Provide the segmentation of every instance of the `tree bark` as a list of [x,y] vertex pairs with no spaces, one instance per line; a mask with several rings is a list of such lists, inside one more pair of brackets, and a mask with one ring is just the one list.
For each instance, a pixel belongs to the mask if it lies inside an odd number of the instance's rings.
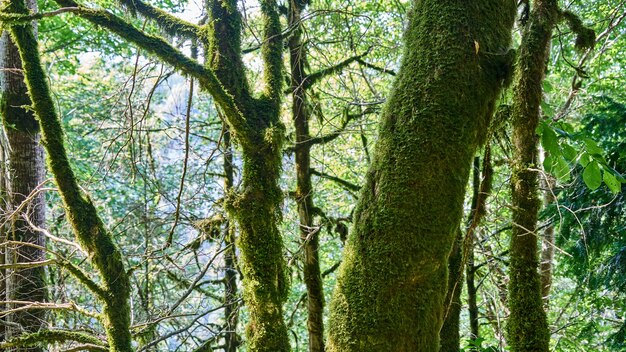
[[323,321],[324,299],[323,284],[319,261],[319,230],[314,228],[313,215],[314,206],[310,162],[311,145],[307,143],[311,138],[309,131],[309,124],[310,114],[308,107],[306,84],[307,75],[305,69],[307,54],[302,41],[301,14],[306,5],[306,1],[296,0],[290,0],[289,25],[293,30],[289,43],[291,73],[292,105],[292,117],[294,121],[296,138],[295,156],[296,172],[296,201],[298,209],[301,240],[303,244],[304,260],[303,268],[304,274],[304,280],[307,290],[307,326],[310,352],[324,352],[324,326]]
[[[43,183],[45,175],[43,148],[40,143],[39,127],[33,113],[22,106],[31,105],[22,71],[22,65],[18,50],[6,31],[0,40],[0,50],[2,73],[0,108],[3,120],[4,131],[7,137],[8,157],[8,186],[7,191],[8,199],[6,211],[11,213],[10,224],[6,236],[9,240],[33,244],[39,247],[24,245],[6,247],[5,264],[36,262],[45,260],[45,236],[28,223],[43,229],[45,221],[45,202],[43,192],[36,192],[37,187]],[[44,266],[25,269],[6,269],[6,297],[7,301],[21,301],[44,302],[47,297]],[[6,318],[6,340],[25,332],[30,333],[38,331],[45,325],[45,310],[27,310],[10,314]],[[42,351],[41,347],[14,349],[18,351]],[[36,2],[28,1],[28,7],[36,12]],[[17,305],[7,305],[8,309],[17,308]]]
[[513,92],[512,118],[513,128],[513,158],[511,186],[512,190],[512,208],[513,226],[510,247],[510,277],[508,302],[510,311],[507,327],[508,341],[513,352],[531,351],[535,352],[548,351],[550,336],[542,300],[542,292],[539,275],[537,221],[540,202],[538,194],[538,140],[535,132],[540,118],[540,106],[542,98],[542,88],[552,31],[558,20],[559,15],[558,2],[554,0],[536,0],[533,5],[528,22],[523,32]]
[[447,261],[461,220],[465,188],[475,151],[483,141],[496,98],[509,70],[511,58],[508,50],[515,13],[515,1],[495,0],[474,2],[414,0],[405,37],[405,50],[400,72],[384,111],[373,162],[355,212],[355,227],[348,240],[331,307],[328,350],[333,352],[366,351],[438,351],[447,284]]

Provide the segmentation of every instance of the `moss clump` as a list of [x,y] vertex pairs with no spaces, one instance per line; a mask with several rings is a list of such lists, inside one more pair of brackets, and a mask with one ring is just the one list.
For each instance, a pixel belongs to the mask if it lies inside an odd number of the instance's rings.
[[101,340],[93,336],[84,333],[64,330],[42,330],[35,333],[26,334],[16,338],[0,343],[0,348],[5,349],[5,348],[26,347],[40,346],[47,344],[72,341],[82,343],[91,344],[95,346],[102,347],[102,350],[108,350],[106,344]]
[[515,3],[507,0],[494,0],[467,2],[444,2],[432,0],[415,0],[410,11],[403,62],[384,112],[374,159],[355,213],[355,227],[349,236],[331,306],[328,352],[405,351],[439,351],[439,332],[443,322],[443,309],[447,286],[447,262],[461,217],[465,189],[473,156],[489,123],[490,116],[504,80],[492,66],[506,62],[515,13]]
[[562,18],[565,20],[569,27],[576,35],[575,46],[578,50],[582,50],[592,48],[595,46],[596,35],[594,30],[590,28],[585,26],[579,16],[569,11],[563,11],[561,14]]

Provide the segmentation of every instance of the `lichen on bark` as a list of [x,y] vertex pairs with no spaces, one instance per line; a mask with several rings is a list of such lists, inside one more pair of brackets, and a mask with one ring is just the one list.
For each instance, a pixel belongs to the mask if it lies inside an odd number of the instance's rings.
[[355,227],[348,240],[331,305],[328,352],[367,351],[439,351],[439,333],[443,320],[443,308],[447,285],[447,260],[461,219],[463,200],[471,162],[478,145],[483,142],[493,107],[510,65],[509,47],[515,12],[515,2],[510,0],[464,1],[441,1],[413,0],[405,39],[405,51],[400,71],[384,111],[374,158],[355,213]]

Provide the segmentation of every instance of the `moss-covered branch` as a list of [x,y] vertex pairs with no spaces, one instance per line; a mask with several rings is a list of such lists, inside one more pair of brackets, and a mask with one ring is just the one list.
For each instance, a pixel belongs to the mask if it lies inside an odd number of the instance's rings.
[[63,13],[73,12],[79,9],[75,7],[65,7],[53,11],[47,12],[39,12],[32,14],[20,14],[4,13],[0,13],[0,23],[3,28],[11,25],[22,24],[37,20],[43,19],[43,18],[56,16]]
[[[129,298],[131,289],[120,251],[113,242],[89,197],[80,190],[65,150],[62,126],[52,99],[46,75],[41,64],[37,42],[31,25],[17,25],[11,27],[10,32],[18,48],[23,65],[25,79],[33,106],[33,110],[38,119],[42,135],[43,144],[47,152],[48,165],[58,187],[66,211],[67,217],[81,246],[89,253],[91,261],[101,276],[106,290],[104,312],[106,333],[112,351],[131,351],[130,318]],[[9,8],[5,11],[10,13],[25,14],[30,13],[22,0],[12,0]]]
[[578,50],[582,50],[586,49],[591,48],[595,45],[596,39],[596,35],[594,30],[590,28],[585,26],[579,16],[572,12],[568,11],[562,11],[561,14],[562,19],[566,22],[569,27],[576,35],[575,46]]
[[283,58],[282,60],[283,46],[282,33],[278,8],[276,0],[260,0],[263,25],[263,42],[261,48],[261,55],[265,66],[263,75],[264,81],[264,89],[263,93],[267,99],[271,102],[273,109],[278,110],[282,98],[281,89],[283,82]]
[[146,18],[154,21],[161,28],[171,35],[178,35],[189,39],[196,40],[201,36],[202,31],[199,26],[181,19],[163,10],[146,3],[140,0],[117,0],[120,4],[134,13],[138,13]]
[[340,185],[348,190],[353,192],[357,192],[361,190],[362,187],[338,177],[334,176],[328,174],[312,168],[310,169],[311,174],[334,182]]
[[6,349],[39,346],[52,343],[75,342],[94,345],[99,347],[106,348],[107,344],[96,337],[85,333],[73,331],[61,330],[42,330],[35,333],[25,334],[21,335],[18,337],[0,343],[0,349]]
[[99,298],[103,300],[107,299],[107,294],[106,289],[102,287],[90,278],[88,274],[86,273],[79,267],[66,260],[58,261],[59,264],[67,270],[82,284]]
[[388,74],[392,76],[396,76],[397,72],[393,70],[375,65],[368,62],[362,59],[358,59],[357,62],[362,65],[373,70],[383,73]]

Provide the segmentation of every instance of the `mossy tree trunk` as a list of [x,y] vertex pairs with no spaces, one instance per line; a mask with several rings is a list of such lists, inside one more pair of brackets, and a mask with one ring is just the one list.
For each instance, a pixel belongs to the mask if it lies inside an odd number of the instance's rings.
[[439,331],[443,322],[444,301],[447,289],[447,262],[461,219],[465,188],[475,151],[482,142],[499,91],[510,66],[511,56],[508,50],[515,13],[515,2],[509,0],[455,1],[413,0],[405,39],[405,50],[401,68],[384,112],[374,158],[355,213],[355,227],[348,240],[331,307],[329,349],[334,352],[365,351],[439,351]]
[[307,56],[306,49],[302,40],[301,15],[308,1],[296,0],[290,0],[289,27],[294,28],[289,41],[291,75],[292,105],[292,117],[294,122],[296,138],[295,153],[296,175],[296,201],[298,209],[300,233],[303,246],[303,261],[304,280],[307,290],[307,323],[309,346],[309,352],[324,352],[324,325],[323,321],[324,299],[323,284],[319,261],[319,230],[314,228],[314,213],[313,190],[311,178],[311,150],[312,146],[309,142],[312,138],[309,132],[310,111],[309,110],[306,86],[307,74],[305,70]]
[[[45,221],[45,202],[43,192],[36,192],[37,187],[43,184],[45,172],[43,148],[40,143],[39,127],[32,112],[23,107],[31,104],[22,72],[22,65],[18,50],[6,31],[0,40],[0,58],[2,71],[0,107],[5,135],[7,139],[8,163],[7,212],[16,212],[9,221],[7,239],[19,242],[30,243],[38,246],[17,246],[6,247],[5,262],[8,266],[19,263],[40,262],[45,260],[45,235],[33,227],[43,228]],[[5,275],[6,301],[19,301],[42,302],[46,300],[45,271],[43,265],[26,269],[8,268]],[[27,310],[11,314],[6,317],[6,340],[16,336],[23,332],[36,332],[45,325],[45,310]],[[21,351],[43,351],[40,347],[15,349]],[[36,2],[30,1],[27,6],[36,11]],[[17,308],[17,305],[7,305],[8,309]]]
[[540,203],[538,192],[538,139],[535,132],[540,118],[540,106],[542,99],[542,83],[544,78],[552,33],[559,16],[558,2],[554,0],[537,0],[532,3],[532,8],[528,22],[523,31],[513,91],[512,119],[513,129],[512,141],[514,153],[511,178],[513,227],[510,245],[510,277],[508,302],[510,313],[507,325],[507,339],[513,352],[531,351],[535,352],[548,351],[550,336],[545,312],[543,306],[539,272],[538,251],[537,220]]
[[236,106],[245,120],[242,126],[229,125],[230,131],[234,134],[242,148],[243,168],[241,190],[229,196],[228,207],[233,218],[237,220],[240,232],[237,243],[241,253],[240,267],[243,275],[243,296],[248,309],[250,321],[246,329],[248,350],[256,352],[267,351],[277,352],[289,350],[289,342],[282,307],[288,292],[281,233],[278,228],[281,218],[282,191],[278,185],[281,165],[281,151],[285,128],[280,121],[280,105],[282,94],[282,45],[280,21],[276,1],[260,0],[263,23],[263,41],[261,52],[264,64],[263,89],[259,98],[252,97],[247,80],[241,54],[242,19],[235,0],[209,1],[210,27],[209,36],[208,65],[215,73],[227,92],[233,97]]
[[[52,99],[46,76],[41,64],[37,42],[31,24],[10,26],[10,32],[19,52],[23,65],[25,79],[32,102],[32,108],[38,120],[42,136],[42,143],[47,153],[48,165],[58,187],[66,212],[68,221],[71,225],[81,246],[90,254],[90,260],[101,276],[102,286],[86,278],[83,283],[104,302],[103,320],[110,351],[131,351],[130,316],[129,298],[130,294],[130,282],[122,260],[121,254],[113,242],[89,197],[80,190],[65,150],[62,126]],[[6,12],[26,15],[29,11],[23,0],[12,0]]]

